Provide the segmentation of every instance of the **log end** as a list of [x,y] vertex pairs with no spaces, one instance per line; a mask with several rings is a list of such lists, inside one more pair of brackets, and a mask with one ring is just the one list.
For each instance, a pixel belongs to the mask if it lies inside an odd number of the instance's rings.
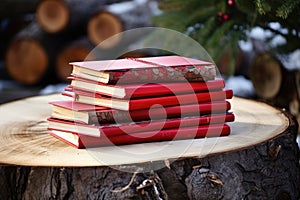
[[280,89],[281,84],[282,80],[282,71],[281,73],[282,68],[280,62],[279,62],[273,57],[269,54],[261,54],[256,57],[252,66],[251,65],[250,73],[250,77],[257,95],[262,98],[265,99],[270,99],[276,96]]
[[45,73],[47,69],[48,65],[48,58],[47,54],[42,46],[36,41],[29,39],[25,39],[21,40],[18,40],[12,43],[9,48],[6,55],[6,65],[8,72],[13,79],[20,83],[27,85],[32,85],[38,83]]
[[[111,37],[123,31],[123,28],[121,20],[115,15],[111,13],[107,12],[100,12],[92,17],[89,21],[88,24],[88,36],[93,44],[97,45],[101,43],[100,47],[106,49],[111,48],[117,45],[119,42],[121,38],[119,37]],[[107,40],[105,40],[109,38],[111,39]]]
[[72,67],[68,64],[71,62],[81,61],[86,60],[94,60],[95,58],[91,55],[90,54],[90,49],[78,46],[70,46],[63,49],[63,51],[57,56],[56,63],[56,73],[59,79],[63,81],[67,81],[67,77],[70,76],[70,75],[72,71]]
[[43,0],[39,5],[36,12],[37,19],[40,25],[45,31],[50,33],[54,33],[58,32],[62,30],[67,26],[69,19],[69,11],[64,1],[50,0]]

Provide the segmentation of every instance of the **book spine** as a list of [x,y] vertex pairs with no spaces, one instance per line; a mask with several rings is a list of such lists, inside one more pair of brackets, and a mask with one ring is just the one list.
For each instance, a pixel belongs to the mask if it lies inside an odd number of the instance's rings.
[[102,124],[118,122],[138,121],[154,119],[162,119],[162,117],[171,118],[180,117],[195,116],[199,116],[214,113],[212,114],[225,113],[231,108],[230,102],[226,101],[219,101],[221,102],[207,103],[197,104],[193,104],[178,106],[174,106],[162,108],[160,107],[151,109],[151,117],[148,109],[144,110],[135,110],[130,112],[118,110],[114,110],[114,112],[96,112],[96,114],[90,117],[90,123],[97,124],[97,123]]
[[101,137],[97,138],[88,136],[81,135],[80,138],[81,142],[85,147],[98,146],[120,145],[140,143],[153,142],[165,141],[178,140],[190,139],[208,137],[213,137],[226,136],[230,134],[230,127],[226,124],[221,125],[199,126],[177,129],[170,129],[157,131],[141,132],[130,134],[120,135],[109,137]]
[[205,66],[191,66],[169,67],[162,67],[142,69],[133,69],[126,71],[109,71],[109,84],[124,83],[150,83],[167,82],[190,81],[188,82],[197,81],[206,81],[215,79],[216,75],[216,69],[214,65],[209,65]]
[[[50,135],[63,142],[75,148],[81,149],[85,148],[85,146],[79,138],[76,144],[72,142],[57,135],[53,132],[50,129]],[[67,132],[66,134],[70,134],[77,135],[76,133]],[[88,137],[90,137],[89,135]]]
[[131,101],[130,99],[128,102],[129,106],[128,110],[133,110],[148,109],[157,104],[164,107],[171,106],[190,104],[202,103],[204,102],[219,101],[227,99],[231,99],[233,95],[233,91],[231,90],[222,90],[220,91],[204,92],[179,95],[175,96],[166,96],[154,98],[148,98],[145,102],[145,99],[135,99]]
[[197,117],[193,117],[179,118],[169,119],[145,121],[134,123],[112,124],[114,125],[103,126],[99,128],[101,134],[105,134],[107,136],[120,135],[130,133],[142,132],[149,131],[179,128],[187,127],[204,125],[213,124],[223,124],[226,122],[230,122],[234,121],[234,114],[230,113],[227,114],[213,115]]

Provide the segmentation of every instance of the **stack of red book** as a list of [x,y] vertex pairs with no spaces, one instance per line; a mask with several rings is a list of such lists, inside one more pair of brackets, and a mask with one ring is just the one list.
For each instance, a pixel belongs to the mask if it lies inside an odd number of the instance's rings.
[[118,145],[149,142],[169,141],[173,140],[225,136],[230,135],[230,127],[226,123],[234,121],[234,114],[230,112],[230,104],[227,100],[233,97],[232,90],[226,89],[224,80],[216,77],[216,66],[209,62],[178,56],[161,56],[144,58],[78,62],[71,63],[73,70],[70,77],[71,81],[63,95],[70,96],[70,100],[49,102],[52,106],[52,112],[48,120],[51,135],[77,148],[112,145]]

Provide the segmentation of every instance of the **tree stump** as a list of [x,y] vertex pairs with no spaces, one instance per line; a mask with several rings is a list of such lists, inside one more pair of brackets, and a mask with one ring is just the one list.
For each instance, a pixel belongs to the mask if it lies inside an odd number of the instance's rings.
[[[116,147],[105,147],[93,149],[76,149],[50,136],[47,130],[47,123],[46,118],[50,115],[51,107],[48,102],[54,100],[61,100],[62,96],[56,94],[52,95],[33,97],[1,105],[0,110],[0,164],[0,199],[173,199],[294,199],[300,199],[300,180],[299,151],[296,141],[297,125],[291,115],[260,102],[235,97],[231,100],[232,110],[236,115],[236,121],[230,124],[232,132],[229,136],[210,138],[128,145]],[[96,158],[92,150],[99,150]],[[164,151],[156,151],[165,145]],[[136,152],[131,156],[125,152]]]

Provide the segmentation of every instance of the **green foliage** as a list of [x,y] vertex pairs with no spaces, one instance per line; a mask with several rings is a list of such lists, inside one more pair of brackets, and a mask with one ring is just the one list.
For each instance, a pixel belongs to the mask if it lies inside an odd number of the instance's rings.
[[286,19],[292,10],[298,5],[299,5],[300,1],[298,0],[284,0],[286,1],[282,1],[284,2],[276,11],[277,14],[275,14],[279,17]]
[[[179,31],[188,35],[200,43],[208,52],[212,56],[214,60],[218,60],[224,53],[230,51],[230,56],[235,57],[238,51],[238,41],[242,39],[246,39],[246,33],[253,27],[258,26],[271,31],[284,37],[288,41],[286,45],[279,47],[282,52],[288,52],[299,48],[300,40],[300,0],[232,0],[233,4],[229,5],[228,0],[213,0],[209,1],[193,0],[159,0],[159,7],[163,12],[162,14],[153,18],[153,22],[159,26]],[[269,25],[270,22],[279,22],[282,28],[287,30],[284,33],[277,30],[273,30]],[[223,18],[222,14],[227,14],[227,18]],[[234,60],[231,63],[234,68]]]
[[265,14],[270,11],[271,11],[271,7],[266,1],[262,0],[255,0],[256,7],[259,13],[264,15]]

